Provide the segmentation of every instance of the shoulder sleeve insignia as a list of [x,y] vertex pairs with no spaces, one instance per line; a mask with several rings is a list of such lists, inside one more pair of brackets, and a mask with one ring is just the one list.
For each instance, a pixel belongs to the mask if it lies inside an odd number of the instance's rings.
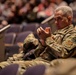
[[71,50],[73,47],[74,49],[75,44],[71,39],[67,39],[67,40],[63,42],[63,45],[66,49]]

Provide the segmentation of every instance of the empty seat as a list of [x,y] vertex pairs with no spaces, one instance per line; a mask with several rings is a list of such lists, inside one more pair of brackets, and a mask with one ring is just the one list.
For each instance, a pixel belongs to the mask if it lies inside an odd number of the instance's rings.
[[5,41],[4,39],[5,44],[14,44],[15,38],[16,38],[16,34],[14,33],[5,33]]
[[7,58],[13,56],[13,54],[18,54],[19,52],[19,48],[21,48],[17,45],[9,45],[11,46],[7,45],[9,46],[5,46],[5,60],[9,59]]
[[31,31],[25,31],[27,32],[22,32],[17,35],[15,42],[15,44],[19,43],[23,43],[25,39],[28,35],[29,34],[34,32]]
[[6,30],[6,33],[10,33],[11,32],[17,33],[21,32],[22,28],[22,26],[18,25],[11,25],[9,29]]
[[46,68],[45,65],[37,65],[32,67],[31,67],[26,70],[23,74],[24,75],[44,75],[45,73]]
[[29,25],[23,25],[22,32],[27,31],[31,31],[35,32],[39,25],[37,24],[33,24]]
[[16,36],[16,33],[5,33],[5,37],[4,41],[5,45],[5,61],[9,56],[13,56],[12,55],[19,52],[19,46],[15,46],[14,44]]
[[19,66],[18,64],[12,64],[7,66],[1,70],[0,71],[0,75],[17,75]]

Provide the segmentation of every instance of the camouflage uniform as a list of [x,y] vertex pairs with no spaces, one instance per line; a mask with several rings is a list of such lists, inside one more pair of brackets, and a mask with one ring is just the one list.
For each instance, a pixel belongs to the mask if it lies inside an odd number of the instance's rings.
[[47,38],[45,42],[46,43],[46,47],[43,47],[40,43],[35,50],[35,54],[34,52],[36,59],[27,61],[16,61],[18,60],[14,61],[8,61],[3,64],[2,63],[4,62],[0,63],[1,68],[5,63],[8,65],[14,63],[18,63],[21,67],[21,71],[20,69],[21,73],[22,74],[25,69],[32,66],[39,64],[42,64],[51,65],[50,61],[56,58],[62,58],[75,57],[75,55],[76,51],[75,53],[76,45],[76,29],[72,26],[74,25],[69,25],[69,26],[64,28],[64,29],[59,30],[54,33],[54,35],[51,35],[53,36]]
[[[56,58],[62,58],[75,57],[76,53],[76,30],[74,26],[72,25],[70,25],[62,29],[55,32],[53,36],[52,34],[52,37],[48,37],[45,42],[47,46],[45,50],[40,54],[42,58],[47,59],[48,59],[52,58],[49,56],[52,55]],[[48,50],[47,51],[47,49],[48,49]],[[51,58],[49,58],[49,57],[50,57]]]

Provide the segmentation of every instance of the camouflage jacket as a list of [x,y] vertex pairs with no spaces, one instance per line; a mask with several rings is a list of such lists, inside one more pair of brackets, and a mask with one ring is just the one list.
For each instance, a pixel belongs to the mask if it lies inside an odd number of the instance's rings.
[[[74,26],[72,25],[70,25],[64,28],[65,29],[58,30],[55,32],[54,33],[52,36],[47,38],[45,42],[46,44],[46,46],[44,50],[40,55],[42,58],[49,60],[51,60],[51,58],[52,56],[56,58],[66,58],[75,56],[76,52],[76,30]],[[37,51],[40,49],[36,49],[35,55],[39,55],[37,54],[41,51]]]

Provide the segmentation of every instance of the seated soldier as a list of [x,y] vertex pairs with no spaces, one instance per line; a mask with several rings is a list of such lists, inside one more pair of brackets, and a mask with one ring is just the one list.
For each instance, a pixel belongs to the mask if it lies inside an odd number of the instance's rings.
[[55,22],[57,26],[58,30],[55,32],[53,33],[55,34],[51,34],[51,29],[48,27],[47,27],[44,29],[41,27],[37,29],[37,33],[40,39],[41,44],[38,44],[38,45],[35,50],[34,54],[36,59],[31,60],[27,61],[10,61],[2,62],[1,61],[0,66],[3,67],[10,64],[14,63],[18,63],[21,67],[21,71],[20,69],[21,74],[23,73],[25,69],[28,69],[26,68],[39,64],[43,64],[51,66],[49,65],[51,65],[50,61],[54,60],[52,59],[65,58],[75,57],[76,53],[76,30],[74,26],[72,25],[73,13],[71,8],[67,6],[61,6],[59,7],[55,10],[54,16]]

